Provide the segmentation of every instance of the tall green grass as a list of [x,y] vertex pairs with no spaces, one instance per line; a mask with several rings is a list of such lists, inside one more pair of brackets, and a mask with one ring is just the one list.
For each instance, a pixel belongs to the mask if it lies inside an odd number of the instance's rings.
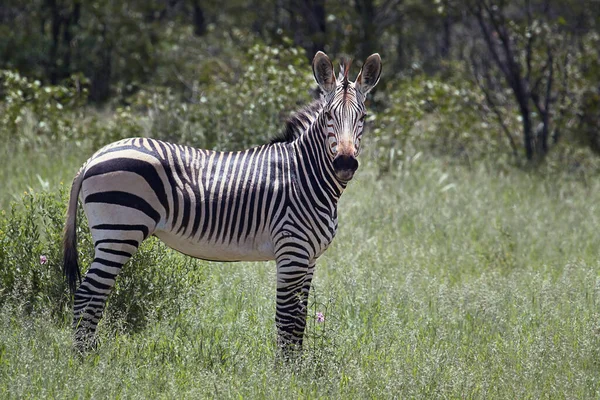
[[[600,184],[592,179],[583,184],[563,175],[548,176],[517,171],[507,173],[484,165],[472,169],[422,158],[405,162],[397,175],[378,179],[376,171],[366,164],[341,200],[338,237],[317,265],[303,357],[288,365],[277,360],[274,323],[275,271],[273,263],[186,263],[187,258],[151,243],[145,254],[163,254],[152,273],[174,279],[173,270],[163,271],[161,265],[187,265],[180,276],[187,286],[167,303],[176,305],[165,312],[146,310],[149,322],[136,331],[119,324],[121,304],[109,304],[106,320],[100,325],[100,349],[82,358],[73,353],[68,312],[58,321],[40,308],[29,315],[18,302],[5,303],[0,312],[0,398],[411,398],[595,398],[600,396],[600,303],[599,224]],[[315,312],[324,313],[325,322],[316,322]],[[31,180],[25,177],[16,186]]]
[[35,146],[24,146],[11,142],[0,145],[0,160],[2,160],[0,170],[0,209],[6,209],[11,201],[19,201],[24,192],[55,190],[62,182],[69,185],[78,170],[85,160],[92,154],[93,150],[73,144],[65,143],[55,144],[49,143],[49,147]]

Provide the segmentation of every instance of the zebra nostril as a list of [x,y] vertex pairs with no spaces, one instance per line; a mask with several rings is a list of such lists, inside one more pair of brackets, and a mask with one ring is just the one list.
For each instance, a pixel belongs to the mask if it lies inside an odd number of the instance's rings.
[[354,172],[358,169],[359,164],[357,159],[353,156],[349,155],[338,155],[333,161],[333,166],[336,171],[348,170]]

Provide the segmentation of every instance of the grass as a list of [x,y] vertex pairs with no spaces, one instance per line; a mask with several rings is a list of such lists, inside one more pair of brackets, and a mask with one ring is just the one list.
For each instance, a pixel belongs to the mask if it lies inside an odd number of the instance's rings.
[[72,144],[50,145],[50,148],[28,147],[9,142],[0,146],[0,157],[2,164],[0,171],[0,182],[2,182],[2,190],[0,190],[0,209],[6,209],[11,201],[19,201],[24,191],[42,191],[57,187],[62,182],[69,185],[78,170],[83,163],[93,152]]
[[[586,186],[563,175],[547,177],[518,171],[507,173],[483,166],[470,169],[423,158],[405,164],[397,176],[379,179],[371,166],[363,167],[341,201],[339,236],[318,263],[303,359],[287,366],[276,361],[274,318],[275,273],[273,263],[196,263],[201,280],[190,281],[189,290],[180,296],[175,311],[159,314],[140,332],[123,329],[111,308],[99,331],[102,343],[97,351],[81,359],[72,352],[68,315],[58,322],[42,310],[27,318],[17,304],[5,304],[0,311],[0,398],[394,398],[596,398],[600,396],[600,302],[599,225],[600,183],[589,179]],[[18,192],[36,183],[35,173],[45,161],[34,162],[10,176],[8,187]],[[54,171],[47,171],[52,183],[74,174],[84,157],[67,153]],[[324,312],[325,323],[316,323],[315,312]],[[6,168],[14,168],[16,161],[9,161]],[[185,256],[168,254],[185,262]]]

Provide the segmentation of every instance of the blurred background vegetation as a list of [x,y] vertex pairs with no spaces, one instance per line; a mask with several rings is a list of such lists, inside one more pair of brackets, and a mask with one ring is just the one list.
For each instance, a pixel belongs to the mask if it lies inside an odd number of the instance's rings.
[[546,166],[588,175],[599,169],[595,154],[600,153],[600,8],[595,0],[356,0],[349,2],[330,0],[215,1],[211,0],[117,1],[107,0],[5,0],[0,7],[0,139],[12,145],[2,152],[6,155],[32,146],[66,143],[91,148],[131,135],[146,135],[208,148],[236,149],[262,143],[280,130],[289,113],[315,95],[310,83],[309,61],[318,49],[336,57],[347,54],[355,59],[356,69],[371,52],[380,52],[384,60],[384,76],[370,103],[372,132],[367,146],[382,173],[395,173],[405,158],[420,152],[469,163],[484,159],[512,166]]

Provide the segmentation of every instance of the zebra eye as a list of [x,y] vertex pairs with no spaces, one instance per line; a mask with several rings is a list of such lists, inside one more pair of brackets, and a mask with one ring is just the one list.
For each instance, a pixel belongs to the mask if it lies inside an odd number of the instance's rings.
[[331,114],[329,113],[331,112],[325,111],[325,115],[328,120],[331,120],[332,118]]
[[363,114],[360,118],[360,122],[363,123],[364,123],[365,120],[367,115],[365,114]]
[[329,135],[328,138],[328,143],[330,152],[334,155],[337,153],[337,140],[335,136],[336,135]]

